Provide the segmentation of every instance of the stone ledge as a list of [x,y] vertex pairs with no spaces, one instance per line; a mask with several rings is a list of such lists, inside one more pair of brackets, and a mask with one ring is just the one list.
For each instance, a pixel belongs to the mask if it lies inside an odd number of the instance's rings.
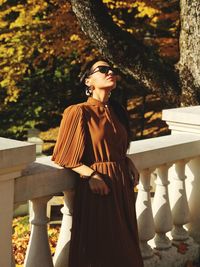
[[183,123],[188,124],[199,125],[200,127],[200,122],[199,118],[200,114],[200,106],[193,106],[189,107],[184,107],[171,109],[167,109],[162,111],[162,120],[165,120],[166,122],[171,121],[169,122]]
[[184,159],[188,159],[199,156],[200,146],[200,139],[199,135],[187,134],[179,134],[175,135],[171,135],[160,137],[143,140],[136,141],[131,143],[128,155],[134,162],[137,168],[140,170],[157,167],[163,164],[169,163]]
[[62,168],[58,166],[53,162],[51,161],[50,157],[40,157],[42,158],[37,158],[36,162],[31,164],[22,172],[22,176],[16,179],[15,180],[15,188],[14,203],[22,203],[28,200],[45,196],[51,195],[68,190],[72,190],[75,184],[76,180],[78,176],[76,173],[71,170]]
[[0,174],[2,174],[14,172],[23,168],[28,164],[34,161],[35,161],[36,157],[35,145],[27,142],[18,141],[10,139],[2,138],[0,136]]

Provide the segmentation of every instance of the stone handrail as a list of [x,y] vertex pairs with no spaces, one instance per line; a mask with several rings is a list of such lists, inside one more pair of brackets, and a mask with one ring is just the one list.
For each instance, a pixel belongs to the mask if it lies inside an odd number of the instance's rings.
[[[200,136],[198,130],[198,125],[194,127],[191,116],[190,121],[187,121],[187,130],[184,134],[184,124],[182,120],[176,122],[178,126],[171,135],[167,136],[132,142],[128,155],[134,162],[140,173],[136,206],[140,244],[145,266],[167,266],[184,266],[186,262],[195,260],[199,258],[200,226],[200,220],[198,215],[200,211],[199,189],[200,183],[199,171],[200,167]],[[0,267],[15,266],[11,251],[12,219],[14,207],[30,199],[31,212],[30,216],[31,228],[31,234],[24,267],[66,267],[67,263],[70,238],[71,218],[74,194],[73,189],[77,176],[72,171],[63,169],[51,162],[50,157],[43,157],[35,159],[35,146],[29,143],[0,138],[0,225],[1,232],[0,245]],[[62,209],[63,217],[60,234],[54,258],[51,257],[47,233],[47,225],[48,221],[46,209],[48,201],[59,192],[64,192],[64,205]],[[185,248],[184,255],[178,251],[181,246]],[[196,132],[189,133],[189,123]],[[170,120],[175,118],[168,116]],[[165,115],[167,121],[167,113]]]
[[64,169],[55,164],[51,160],[51,156],[47,157],[40,157],[36,159],[36,161],[31,164],[27,168],[23,170],[20,178],[15,180],[15,189],[14,200],[16,204],[24,202],[31,199],[39,198],[44,196],[53,195],[57,193],[61,192],[65,190],[72,190],[74,186],[77,175],[72,171],[68,169]]

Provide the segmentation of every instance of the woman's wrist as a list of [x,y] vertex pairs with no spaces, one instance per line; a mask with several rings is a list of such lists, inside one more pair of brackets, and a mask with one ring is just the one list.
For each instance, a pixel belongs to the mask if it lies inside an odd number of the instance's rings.
[[94,170],[95,171],[91,171],[93,172],[89,175],[81,175],[81,178],[89,180],[92,178],[95,178],[95,176],[99,176],[99,173],[98,172]]

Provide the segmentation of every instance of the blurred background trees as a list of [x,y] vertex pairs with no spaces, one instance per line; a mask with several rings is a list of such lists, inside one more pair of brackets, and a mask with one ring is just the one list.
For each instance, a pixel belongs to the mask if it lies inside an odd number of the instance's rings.
[[[93,16],[78,19],[86,33],[90,30],[88,35],[84,34],[72,10],[71,1],[57,0],[0,0],[1,5],[0,16],[0,135],[25,140],[28,129],[36,127],[44,132],[50,129],[52,133],[60,122],[61,114],[65,106],[85,100],[84,93],[79,87],[78,76],[81,67],[85,62],[102,53],[120,68],[123,79],[119,86],[118,90],[114,93],[128,109],[132,118],[133,138],[151,137],[157,135],[166,134],[167,130],[160,120],[160,111],[166,107],[179,105],[181,97],[180,83],[178,73],[174,66],[179,61],[180,9],[180,3],[184,4],[183,1],[174,0],[170,1],[159,0],[121,1],[106,0],[88,1],[72,1],[74,9],[78,9],[79,4],[85,5],[89,4],[91,8],[97,7],[100,9],[91,9]],[[94,29],[95,24],[105,33],[104,38],[110,41],[104,44],[98,41],[98,36]],[[148,127],[154,120],[156,125],[151,125],[151,130],[147,131]],[[196,5],[197,13],[199,9],[198,1]],[[198,93],[198,83],[196,87]]]
[[0,111],[1,130],[0,135],[21,138],[25,137],[27,129],[35,127],[39,125],[52,125],[63,109],[71,95],[76,94],[76,88],[73,84],[73,78],[79,70],[76,64],[76,60],[82,52],[87,46],[87,40],[78,35],[79,28],[73,15],[69,4],[62,1],[9,1],[10,0],[1,2],[0,20],[1,30],[0,38],[1,42],[0,49]]

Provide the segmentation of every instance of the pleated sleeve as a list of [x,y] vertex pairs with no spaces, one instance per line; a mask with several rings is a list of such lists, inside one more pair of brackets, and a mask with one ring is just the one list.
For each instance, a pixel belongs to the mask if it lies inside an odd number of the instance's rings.
[[85,147],[85,137],[84,120],[83,111],[80,105],[73,105],[64,110],[62,121],[60,125],[58,136],[55,147],[53,152],[52,159],[56,163],[61,166],[69,168],[74,168],[82,165],[82,159]]

